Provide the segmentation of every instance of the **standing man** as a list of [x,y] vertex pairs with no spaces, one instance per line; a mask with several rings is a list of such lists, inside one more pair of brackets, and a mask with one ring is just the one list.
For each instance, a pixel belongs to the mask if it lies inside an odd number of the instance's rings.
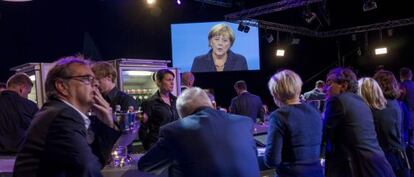
[[258,117],[263,122],[264,115],[264,111],[262,106],[262,102],[259,96],[252,94],[247,91],[247,86],[245,81],[241,80],[239,80],[234,84],[234,88],[238,96],[234,97],[231,102],[230,109],[230,113],[242,115],[250,117],[253,121],[254,122],[255,122]]
[[412,73],[411,69],[410,69],[406,67],[400,69],[400,77],[401,83],[400,87],[402,91],[400,98],[405,106],[408,108],[409,115],[408,138],[407,155],[410,162],[411,168],[412,166],[411,172],[411,176],[414,176],[414,171],[413,167],[414,163],[414,83],[412,80]]
[[186,89],[177,99],[177,108],[181,118],[162,127],[159,134],[159,139],[147,153],[139,159],[138,166],[139,170],[159,174],[168,169],[170,177],[259,177],[259,169],[256,154],[256,146],[251,131],[253,124],[251,120],[242,116],[234,115],[213,109],[211,102],[206,93],[199,88]]
[[[29,128],[26,140],[21,151],[17,156],[14,168],[14,177],[59,177],[63,176],[82,177],[102,177],[100,171],[104,164],[103,159],[109,155],[113,145],[121,133],[117,129],[114,124],[111,110],[108,103],[103,99],[98,90],[94,75],[88,62],[79,57],[68,57],[58,60],[55,65],[48,73],[45,84],[45,90],[48,100],[37,114]],[[96,113],[98,120],[92,125],[86,114],[90,110]],[[90,144],[87,139],[88,134],[86,129],[91,129],[95,130],[95,140]]]
[[99,84],[99,86],[98,87],[104,98],[110,105],[113,111],[117,110],[116,109],[116,105],[120,105],[121,107],[121,111],[131,111],[130,105],[131,106],[132,106],[134,110],[138,110],[138,106],[137,101],[132,98],[131,96],[120,90],[116,87],[116,83],[117,73],[114,67],[110,63],[106,62],[98,62],[94,64],[93,63],[92,70],[94,73]]
[[325,85],[325,82],[321,80],[318,80],[315,84],[315,88],[312,90],[305,93],[304,94],[304,98],[308,103],[316,108],[319,112],[323,113],[324,111],[326,94],[322,92]]
[[358,87],[357,79],[355,74],[351,69],[338,67],[330,71],[327,76],[327,94],[328,98],[326,106],[325,117],[324,137],[327,142],[326,151],[326,162],[325,177],[395,177],[394,173],[384,154],[378,142],[372,112],[368,106],[361,97],[356,94]]
[[23,144],[26,132],[35,114],[39,110],[36,104],[27,98],[30,92],[33,85],[30,79],[26,74],[22,73],[16,73],[8,79],[7,84],[7,89],[0,93],[0,155],[13,155],[17,154],[20,150]]
[[194,75],[190,72],[184,72],[183,74],[182,72],[181,85],[181,91],[182,93],[185,89],[192,88],[194,84],[195,80],[195,79]]

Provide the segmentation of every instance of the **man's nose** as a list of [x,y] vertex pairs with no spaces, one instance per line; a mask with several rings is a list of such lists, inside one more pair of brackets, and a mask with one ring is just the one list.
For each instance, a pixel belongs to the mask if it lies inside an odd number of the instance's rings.
[[99,82],[96,80],[94,80],[92,84],[93,87],[98,87],[99,86]]

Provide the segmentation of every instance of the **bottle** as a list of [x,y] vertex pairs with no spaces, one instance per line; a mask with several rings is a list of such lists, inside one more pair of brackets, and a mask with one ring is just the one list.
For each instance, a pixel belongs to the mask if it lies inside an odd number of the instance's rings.
[[116,105],[115,107],[114,116],[115,114],[114,118],[115,120],[114,121],[118,123],[119,123],[120,119],[121,107],[120,105]]

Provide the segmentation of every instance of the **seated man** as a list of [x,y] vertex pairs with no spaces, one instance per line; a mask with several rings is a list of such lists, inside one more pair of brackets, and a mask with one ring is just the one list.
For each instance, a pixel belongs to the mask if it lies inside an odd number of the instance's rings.
[[[109,156],[113,145],[120,134],[114,124],[111,110],[109,105],[100,94],[97,88],[97,82],[88,62],[78,57],[68,57],[57,61],[56,65],[48,72],[45,84],[45,90],[48,100],[36,115],[29,128],[26,141],[21,151],[17,156],[14,168],[14,177],[56,177],[60,176],[83,177],[101,177],[100,169],[103,167],[105,158]],[[89,145],[87,138],[87,129],[96,129],[94,141]],[[92,109],[99,120],[93,124],[85,114]]]
[[110,63],[106,62],[97,62],[92,66],[92,70],[94,73],[99,84],[98,89],[102,94],[104,98],[110,105],[113,111],[115,111],[118,104],[121,108],[121,110],[118,110],[124,112],[138,110],[138,105],[136,100],[132,97],[124,92],[120,90],[116,87],[116,82],[117,74],[116,70]]
[[30,79],[26,74],[22,73],[16,73],[8,79],[7,86],[8,84],[8,88],[0,93],[0,155],[14,155],[19,152],[23,144],[26,132],[29,127],[32,120],[35,114],[39,110],[36,104],[28,99],[27,98],[30,92],[33,85]]
[[253,124],[252,120],[242,116],[229,114],[213,109],[209,98],[205,92],[199,88],[194,88],[187,89],[177,98],[177,108],[182,119],[176,121],[163,126],[160,131],[160,136],[158,142],[139,160],[138,165],[139,170],[160,174],[164,170],[169,169],[169,176],[192,177],[259,177],[259,169],[256,154],[256,148],[254,140],[251,133]]

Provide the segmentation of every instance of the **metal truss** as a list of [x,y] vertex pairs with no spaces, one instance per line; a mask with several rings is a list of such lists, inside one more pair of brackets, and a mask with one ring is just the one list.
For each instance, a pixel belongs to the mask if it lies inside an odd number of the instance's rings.
[[234,20],[238,19],[255,17],[261,15],[277,12],[293,8],[308,5],[314,3],[324,1],[322,0],[283,0],[281,1],[253,8],[248,9],[238,12],[232,13],[225,15],[225,19],[228,20]]
[[329,31],[320,32],[303,27],[289,25],[272,22],[260,20],[253,19],[239,20],[226,20],[234,23],[240,23],[241,21],[244,25],[255,26],[264,29],[272,30],[296,34],[313,37],[322,38],[326,38],[339,36],[357,33],[373,31],[407,26],[414,25],[414,16],[409,18],[401,19],[372,24],[366,25],[347,28],[340,29]]
[[329,31],[321,32],[318,33],[318,37],[325,38],[338,36],[350,34],[365,32],[379,30],[393,28],[407,26],[414,25],[414,16],[410,18],[402,19],[372,24],[347,28]]
[[231,1],[227,2],[226,2],[223,0],[196,0],[194,1],[201,2],[213,5],[225,7],[229,8],[232,7],[232,3]]
[[313,30],[307,29],[309,28],[295,26],[278,23],[261,20],[251,19],[247,19],[243,20],[228,20],[226,21],[238,24],[241,23],[244,25],[252,26],[270,30],[285,32],[289,33],[302,35],[307,36],[318,37],[318,32]]

